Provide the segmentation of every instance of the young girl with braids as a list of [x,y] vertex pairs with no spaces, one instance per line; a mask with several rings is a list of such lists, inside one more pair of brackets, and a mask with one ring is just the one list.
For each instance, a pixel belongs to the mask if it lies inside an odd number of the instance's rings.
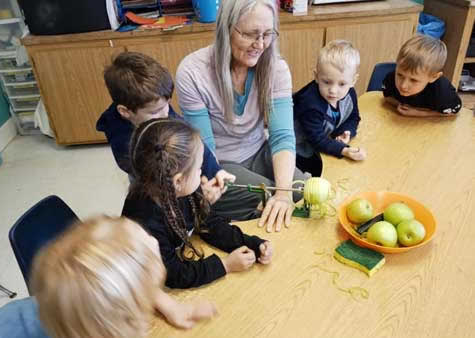
[[[273,251],[271,243],[256,236],[247,236],[236,226],[229,224],[227,220],[215,215],[209,215],[209,204],[201,193],[200,184],[206,183],[206,178],[200,179],[204,147],[198,131],[178,120],[154,119],[141,124],[132,137],[130,148],[130,156],[134,176],[136,180],[132,186],[125,202],[122,214],[142,224],[158,241],[163,261],[167,270],[166,286],[173,288],[186,288],[195,287],[212,282],[228,273],[247,270],[257,261],[264,265],[270,263]],[[230,254],[223,259],[214,254],[205,258],[202,252],[189,241],[192,232],[196,233],[206,242]],[[189,255],[185,254],[185,248],[189,249]]]

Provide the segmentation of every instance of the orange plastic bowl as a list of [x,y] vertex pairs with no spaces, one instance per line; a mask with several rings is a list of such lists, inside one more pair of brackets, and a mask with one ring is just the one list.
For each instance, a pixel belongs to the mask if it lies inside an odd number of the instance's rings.
[[[400,253],[408,251],[412,249],[420,247],[428,243],[434,236],[436,229],[436,221],[433,215],[429,209],[419,202],[408,196],[393,192],[382,191],[378,192],[361,192],[346,199],[340,206],[338,211],[338,215],[340,223],[344,229],[351,237],[354,242],[361,246],[366,247],[384,253]],[[411,208],[415,215],[415,218],[424,225],[426,231],[426,235],[423,241],[416,245],[408,247],[384,247],[368,241],[359,235],[356,231],[357,224],[352,223],[347,217],[346,212],[347,205],[352,201],[358,198],[366,199],[371,202],[374,212],[374,216],[381,214],[388,205],[394,202],[404,202]]]

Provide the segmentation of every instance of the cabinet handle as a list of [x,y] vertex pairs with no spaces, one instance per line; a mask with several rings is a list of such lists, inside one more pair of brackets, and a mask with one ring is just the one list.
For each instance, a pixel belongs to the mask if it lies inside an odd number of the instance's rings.
[[111,48],[112,47],[113,49],[114,45],[112,40],[109,40],[109,44]]

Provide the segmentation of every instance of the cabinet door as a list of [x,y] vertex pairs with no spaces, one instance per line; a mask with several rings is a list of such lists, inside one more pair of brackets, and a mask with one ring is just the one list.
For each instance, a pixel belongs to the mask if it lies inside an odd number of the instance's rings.
[[[215,32],[204,32],[192,34],[177,34],[155,37],[130,39],[122,42],[116,41],[117,44],[126,43],[126,50],[131,51],[140,52],[150,56],[157,60],[160,64],[168,69],[174,80],[176,73],[177,67],[185,56],[201,48],[208,46],[214,42]],[[174,109],[179,111],[177,95],[173,95],[171,102]]]
[[293,88],[293,92],[297,91],[314,79],[314,75],[313,70],[315,69],[318,52],[322,48],[324,39],[324,29],[318,27],[315,22],[298,24],[294,23],[281,26],[279,42],[280,42],[280,52],[289,65],[292,76]]
[[345,39],[351,41],[360,52],[361,62],[359,72],[360,76],[355,86],[358,95],[363,94],[366,90],[374,67],[376,63],[385,62],[395,62],[399,50],[402,44],[413,35],[415,28],[415,22],[417,22],[417,15],[412,16],[407,16],[391,18],[381,17],[385,22],[361,23],[348,24],[342,23],[341,25],[328,27],[326,33],[326,42],[336,39]]
[[38,49],[29,50],[40,89],[50,120],[52,127],[55,132],[58,144],[66,144],[94,143],[106,141],[105,136],[102,132],[97,132],[95,126],[100,115],[110,105],[111,100],[103,79],[103,73],[105,66],[110,64],[113,57],[122,52],[123,48],[113,48],[105,43],[93,43],[86,46],[75,44],[61,46],[57,49],[42,50]]

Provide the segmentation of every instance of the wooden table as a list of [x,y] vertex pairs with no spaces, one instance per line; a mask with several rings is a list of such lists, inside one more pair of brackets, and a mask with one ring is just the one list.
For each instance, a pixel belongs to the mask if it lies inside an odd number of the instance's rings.
[[[427,246],[402,254],[386,255],[386,265],[371,278],[357,270],[341,264],[328,255],[316,255],[322,252],[330,254],[341,241],[347,238],[335,217],[320,219],[294,219],[290,228],[278,233],[269,234],[257,227],[255,220],[239,224],[247,233],[257,234],[272,241],[275,249],[274,260],[270,266],[255,265],[251,271],[229,275],[207,286],[191,290],[174,290],[170,292],[181,300],[190,301],[196,298],[206,298],[215,302],[220,312],[219,316],[188,331],[176,330],[157,318],[150,337],[455,337],[473,337],[475,329],[475,117],[471,111],[462,110],[456,118],[432,118],[420,119],[401,117],[385,106],[380,92],[370,92],[360,98],[361,123],[358,136],[352,143],[365,147],[368,152],[368,159],[361,163],[324,157],[324,176],[336,186],[338,181],[347,178],[346,191],[337,186],[336,205],[347,195],[366,190],[385,190],[405,193],[419,200],[432,210],[438,222],[438,229],[434,239]],[[337,289],[332,282],[333,275],[321,269],[339,272],[338,284],[344,288],[359,286],[369,291],[369,298],[354,297]],[[207,254],[215,251],[204,245]]]

